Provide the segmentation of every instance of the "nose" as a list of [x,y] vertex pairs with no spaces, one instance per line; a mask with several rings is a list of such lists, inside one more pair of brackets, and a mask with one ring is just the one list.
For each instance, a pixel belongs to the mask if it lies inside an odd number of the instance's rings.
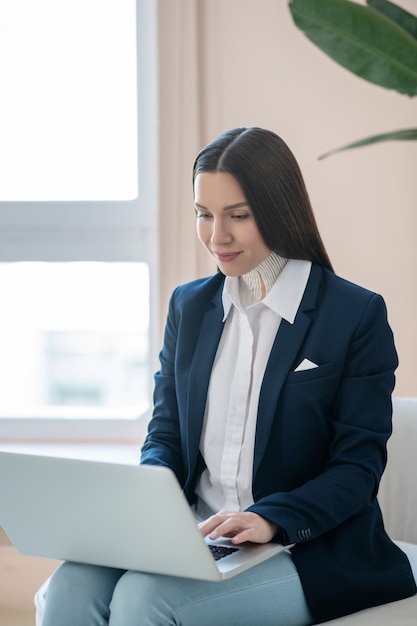
[[224,220],[220,218],[215,218],[212,223],[211,244],[216,247],[219,247],[232,241],[232,235],[228,228]]

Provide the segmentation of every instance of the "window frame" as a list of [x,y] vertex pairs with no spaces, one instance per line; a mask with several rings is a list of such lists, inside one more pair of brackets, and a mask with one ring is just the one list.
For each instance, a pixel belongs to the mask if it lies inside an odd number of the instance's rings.
[[[150,370],[155,369],[152,356],[157,352],[158,270],[158,113],[157,46],[157,0],[136,0],[137,50],[137,71],[138,167],[139,197],[130,201],[0,202],[0,262],[31,261],[62,262],[69,261],[148,262],[150,275]],[[58,408],[52,416],[14,417],[0,412],[0,440],[65,440],[78,439],[129,440],[137,438],[143,431],[143,424],[150,415],[131,416],[128,409],[123,417],[101,417],[99,408],[94,417],[68,417],[68,406],[60,412]],[[151,373],[148,390],[151,396]]]

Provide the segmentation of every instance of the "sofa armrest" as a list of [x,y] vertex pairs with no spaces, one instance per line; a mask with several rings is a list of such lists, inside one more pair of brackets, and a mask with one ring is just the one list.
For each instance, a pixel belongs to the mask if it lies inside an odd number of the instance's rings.
[[388,464],[382,479],[378,498],[382,509],[386,528],[389,535],[394,539],[417,544],[417,492],[415,480],[417,473],[417,397],[394,397],[393,402],[393,434],[388,443]]

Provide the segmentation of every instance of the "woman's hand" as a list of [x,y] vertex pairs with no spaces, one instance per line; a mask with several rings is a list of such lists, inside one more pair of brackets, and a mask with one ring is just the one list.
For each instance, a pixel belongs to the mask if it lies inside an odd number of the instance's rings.
[[199,524],[199,528],[203,536],[208,536],[213,540],[217,539],[221,536],[231,538],[232,543],[237,544],[247,541],[258,543],[266,543],[270,541],[279,530],[278,526],[255,513],[251,512],[220,511],[220,512],[212,516]]

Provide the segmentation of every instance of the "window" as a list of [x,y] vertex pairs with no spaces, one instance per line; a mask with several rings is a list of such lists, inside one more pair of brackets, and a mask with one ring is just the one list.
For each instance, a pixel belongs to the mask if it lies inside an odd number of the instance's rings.
[[[134,431],[134,423],[149,409],[153,366],[149,354],[155,354],[153,319],[156,303],[157,253],[157,141],[156,8],[154,0],[21,0],[0,3],[0,75],[2,86],[2,114],[0,118],[0,287],[4,304],[0,312],[0,370],[4,391],[0,397],[0,436],[48,437],[71,432],[100,436],[116,426],[119,438]],[[90,430],[100,421],[100,429]]]

